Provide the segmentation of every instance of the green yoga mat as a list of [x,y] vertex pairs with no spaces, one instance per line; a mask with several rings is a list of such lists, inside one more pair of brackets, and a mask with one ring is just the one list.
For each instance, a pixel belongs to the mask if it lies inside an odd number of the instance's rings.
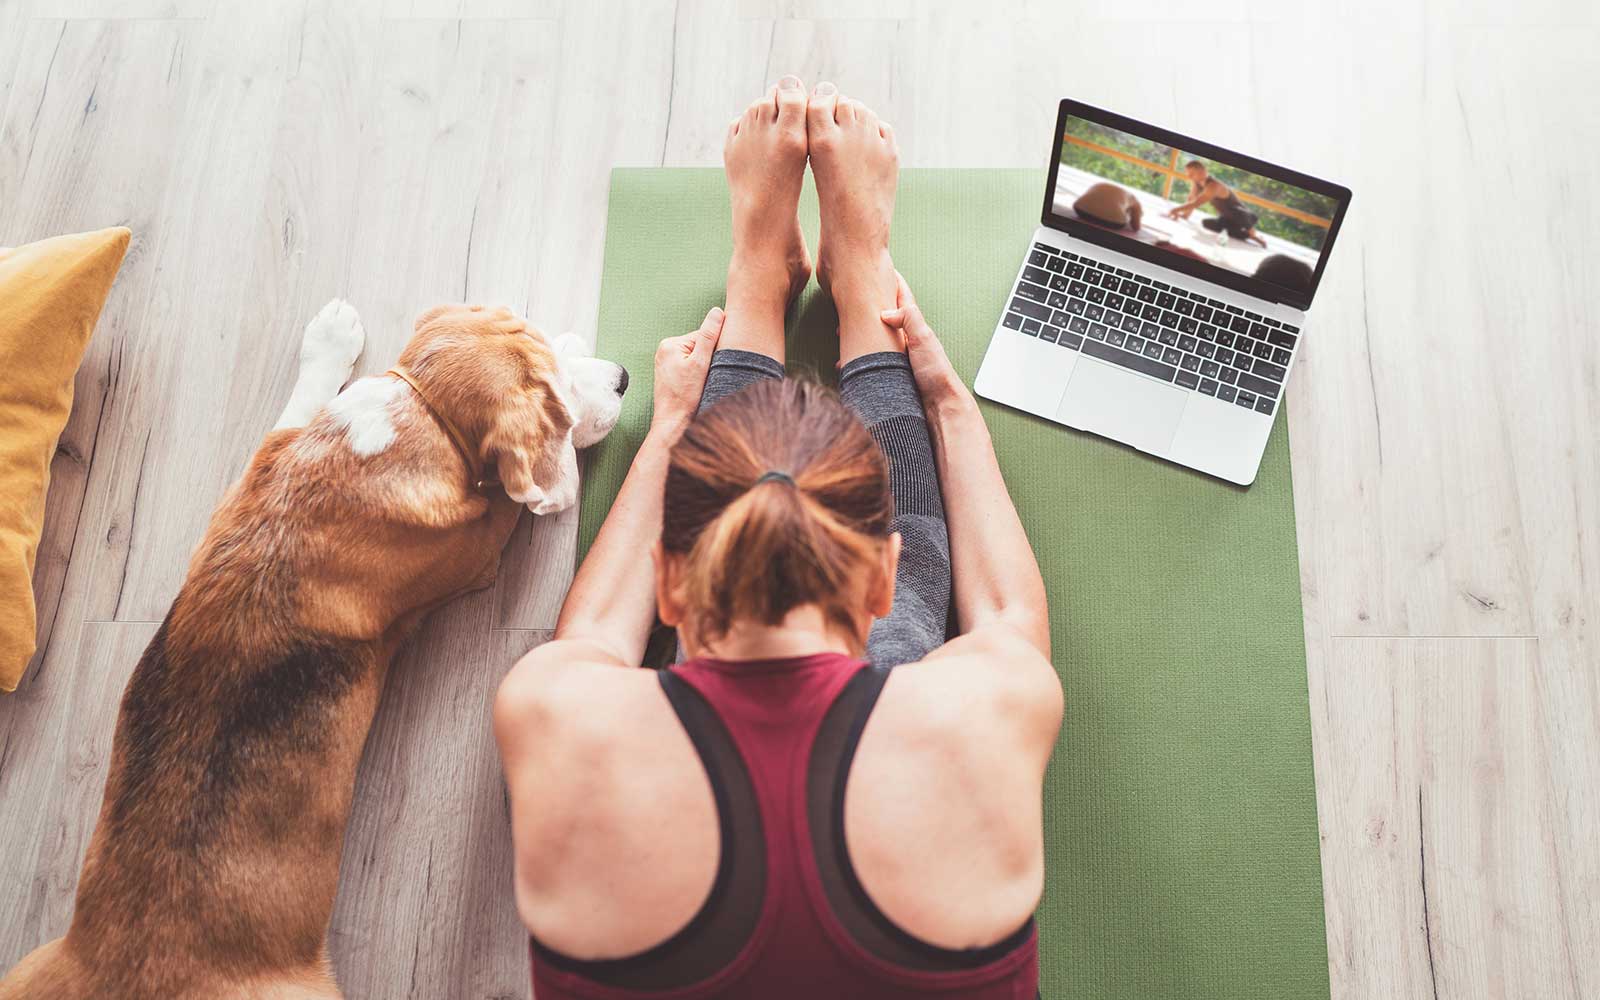
[[[1295,522],[1283,407],[1256,484],[1240,489],[986,401],[982,405],[1006,479],[1040,562],[1049,591],[1054,657],[1066,694],[1066,719],[1046,782],[1047,887],[1039,912],[1043,996],[1050,998],[1327,998],[1329,994]],[[660,338],[689,331],[722,296],[730,246],[728,198],[721,170],[619,169],[613,173],[598,332],[599,354],[626,365],[634,378],[620,426],[588,459],[580,515],[581,548],[586,551],[609,508],[648,424],[653,351]],[[905,170],[901,180],[891,252],[970,386],[1039,213],[1044,174],[1031,170]],[[790,368],[831,378],[837,355],[834,309],[813,283],[790,318]],[[816,246],[816,201],[809,182],[800,213],[810,244]]]

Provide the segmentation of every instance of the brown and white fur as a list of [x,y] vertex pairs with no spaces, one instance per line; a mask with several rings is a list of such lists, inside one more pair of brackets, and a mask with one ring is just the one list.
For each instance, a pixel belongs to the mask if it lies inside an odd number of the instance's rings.
[[505,486],[474,491],[463,460],[415,391],[393,375],[361,379],[339,392],[364,344],[354,308],[336,299],[306,329],[297,384],[281,419],[214,515],[171,610],[133,673],[121,703],[103,805],[83,866],[69,931],[25,957],[0,984],[0,1000],[339,997],[325,945],[358,760],[393,653],[428,612],[458,595],[489,585],[523,504],[543,514],[572,505],[577,493],[576,448],[593,444],[615,425],[627,379],[619,365],[578,356],[573,337],[554,347],[508,311],[451,305],[424,313],[399,361]]

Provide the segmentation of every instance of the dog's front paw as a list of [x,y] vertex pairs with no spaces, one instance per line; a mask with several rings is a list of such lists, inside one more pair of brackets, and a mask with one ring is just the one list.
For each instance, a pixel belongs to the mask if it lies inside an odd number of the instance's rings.
[[320,365],[341,372],[341,380],[348,376],[363,349],[365,336],[363,327],[356,309],[343,299],[335,298],[325,305],[306,327],[300,351],[301,365]]

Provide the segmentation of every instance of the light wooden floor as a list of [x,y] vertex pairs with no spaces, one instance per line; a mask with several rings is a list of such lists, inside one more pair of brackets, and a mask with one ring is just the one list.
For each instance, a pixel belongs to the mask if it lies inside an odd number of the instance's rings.
[[[115,706],[128,672],[175,591],[207,516],[287,397],[301,326],[332,295],[352,299],[370,331],[363,373],[385,368],[423,306],[461,298],[509,303],[551,330],[594,330],[609,167],[717,164],[727,118],[783,71],[834,79],[896,124],[906,165],[1042,165],[1057,96],[1076,96],[1327,175],[1357,194],[1315,310],[1315,331],[1289,394],[1334,996],[1600,998],[1600,327],[1599,8],[1590,0],[1287,3],[1270,0],[987,0],[952,9],[904,0],[601,3],[548,0],[0,0],[0,245],[120,223],[135,239],[78,381],[75,413],[60,446],[38,576],[43,653],[17,694],[0,698],[0,969],[63,928],[103,782]],[[546,636],[572,564],[572,515],[518,532],[496,589],[441,612],[394,675],[363,764],[331,943],[350,997],[526,997],[525,947],[509,898],[506,808],[486,721],[491,689],[513,657]]]

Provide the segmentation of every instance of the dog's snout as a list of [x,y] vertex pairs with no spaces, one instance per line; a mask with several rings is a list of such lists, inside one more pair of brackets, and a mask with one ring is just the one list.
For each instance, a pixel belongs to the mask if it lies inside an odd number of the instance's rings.
[[615,389],[616,393],[619,397],[625,394],[629,385],[630,377],[626,368],[618,366],[618,372]]

